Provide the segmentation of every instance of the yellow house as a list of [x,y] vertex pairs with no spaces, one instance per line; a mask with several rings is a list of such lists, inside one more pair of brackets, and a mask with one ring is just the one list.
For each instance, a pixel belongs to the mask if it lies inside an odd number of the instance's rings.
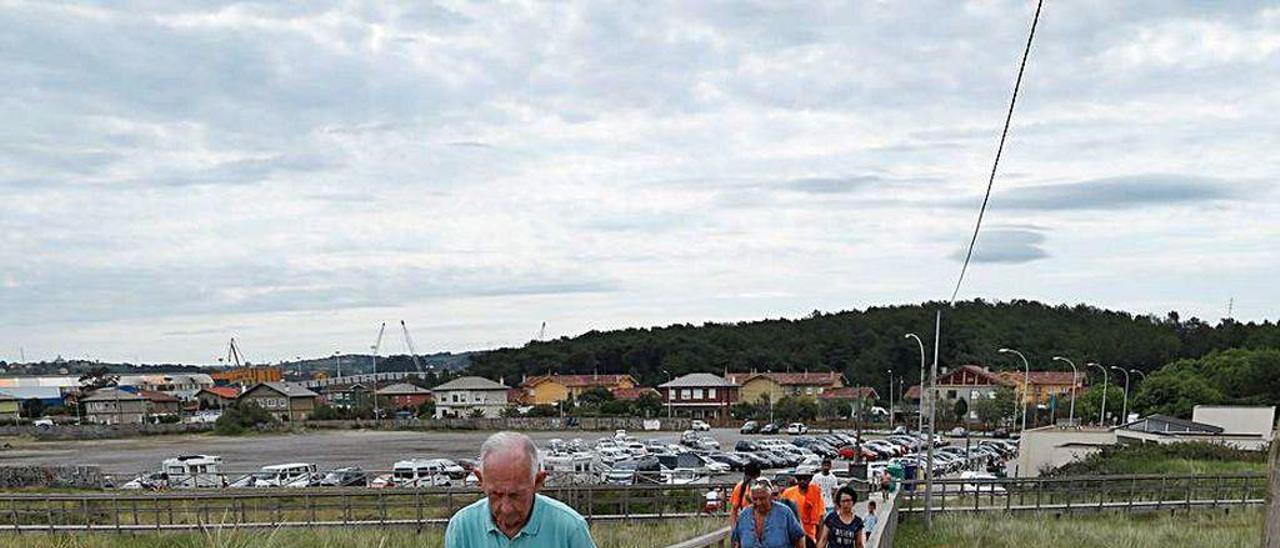
[[[1054,395],[1060,398],[1069,398],[1072,391],[1083,392],[1084,375],[1076,375],[1070,371],[1030,371],[1029,373],[1021,371],[1001,371],[998,376],[1022,395],[1025,404],[1047,404]],[[1029,386],[1024,387],[1024,379],[1029,382]]]
[[576,400],[586,391],[598,387],[611,392],[618,389],[634,389],[637,383],[631,375],[594,374],[590,375],[551,375],[527,377],[521,385],[523,391],[521,402],[527,405],[553,405],[566,400],[571,396]]
[[791,396],[817,398],[826,390],[844,387],[843,378],[839,372],[821,372],[783,373],[767,372],[765,373],[730,373],[727,379],[742,386],[739,392],[739,401],[753,403],[766,399],[775,402],[785,396]]

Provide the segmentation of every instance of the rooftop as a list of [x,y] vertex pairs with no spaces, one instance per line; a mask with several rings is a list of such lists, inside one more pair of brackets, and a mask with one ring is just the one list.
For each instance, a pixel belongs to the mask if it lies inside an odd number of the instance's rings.
[[739,385],[721,376],[708,373],[693,373],[678,377],[666,383],[659,385],[659,387],[669,387],[673,388],[688,387],[735,387]]
[[434,387],[432,391],[465,390],[508,390],[509,387],[486,378],[475,376],[461,377]]

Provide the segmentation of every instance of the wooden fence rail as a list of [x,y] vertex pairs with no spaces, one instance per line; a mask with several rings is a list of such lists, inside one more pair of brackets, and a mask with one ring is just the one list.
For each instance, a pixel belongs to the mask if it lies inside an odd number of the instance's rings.
[[[0,531],[147,531],[198,530],[214,527],[258,528],[350,526],[442,526],[454,512],[483,496],[477,489],[445,488],[393,489],[273,489],[260,489],[142,493],[108,492],[83,493],[25,493],[0,495]],[[543,493],[568,504],[592,520],[646,520],[706,516],[704,494],[710,489],[732,487],[726,484],[700,484],[696,485],[623,486],[601,485],[547,488]]]
[[[1127,475],[1054,478],[949,479],[935,480],[931,506],[934,512],[1018,511],[1064,511],[1117,510],[1128,511],[1257,505],[1266,501],[1267,476],[1260,474],[1213,475]],[[910,481],[902,484],[901,512],[918,513],[925,511],[924,482]]]

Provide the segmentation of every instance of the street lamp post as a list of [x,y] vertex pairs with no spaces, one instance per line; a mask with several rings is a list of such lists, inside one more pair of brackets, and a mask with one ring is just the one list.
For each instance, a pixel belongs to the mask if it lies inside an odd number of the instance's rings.
[[893,374],[892,370],[886,370],[889,374],[889,388],[888,398],[889,400],[888,419],[889,431],[893,430],[894,415],[893,402]]
[[1020,435],[1025,432],[1027,416],[1026,405],[1026,400],[1029,390],[1029,364],[1026,358],[1020,351],[1008,348],[999,348],[998,353],[1011,353],[1015,354],[1021,359],[1024,364],[1024,381],[1022,389],[1023,394],[1023,398],[1019,405],[1023,408],[1022,421],[1020,431]]
[[1145,381],[1147,377],[1147,374],[1142,371],[1135,369],[1130,369],[1130,373],[1134,373],[1139,375],[1141,381]]
[[1104,376],[1103,393],[1100,412],[1099,423],[1105,426],[1106,396],[1107,396],[1108,378],[1106,368],[1095,362],[1090,362],[1085,365],[1098,367],[1102,372]]
[[1060,356],[1054,356],[1052,359],[1056,361],[1062,361],[1069,364],[1073,373],[1073,380],[1071,388],[1071,396],[1069,416],[1069,422],[1074,428],[1074,411],[1078,381],[1078,374],[1076,366],[1071,360]]
[[920,338],[915,333],[907,333],[904,338],[910,338],[915,340],[919,346],[921,367],[920,368],[920,398],[918,406],[918,432],[923,432],[924,417],[923,406],[923,395],[925,387],[925,371],[926,367],[925,358],[926,360],[924,346]]
[[[672,408],[673,392],[673,387],[667,386],[667,395],[668,411],[668,417],[670,420],[673,416]],[[669,384],[673,379],[672,374],[666,370],[661,371],[667,375],[668,380],[667,383]]]
[[1130,374],[1126,369],[1115,366],[1111,366],[1110,369],[1121,371],[1125,375],[1124,396],[1122,410],[1121,424],[1128,423],[1127,402],[1128,394],[1130,383]]

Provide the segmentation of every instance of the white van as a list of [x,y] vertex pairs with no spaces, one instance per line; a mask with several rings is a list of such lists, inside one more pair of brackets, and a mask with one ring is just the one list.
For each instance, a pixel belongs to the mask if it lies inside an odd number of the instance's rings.
[[262,467],[260,472],[256,474],[252,487],[278,487],[301,488],[308,487],[319,481],[317,466],[311,463],[287,463],[289,464],[272,465]]
[[449,486],[452,482],[448,471],[440,459],[411,459],[395,462],[391,475],[382,475],[370,483],[370,487],[380,488],[393,487],[426,487]]
[[203,455],[188,455],[165,459],[162,463],[162,470],[167,478],[167,487],[177,489],[208,488],[219,488],[227,486],[227,480],[220,470],[222,460],[221,456]]

